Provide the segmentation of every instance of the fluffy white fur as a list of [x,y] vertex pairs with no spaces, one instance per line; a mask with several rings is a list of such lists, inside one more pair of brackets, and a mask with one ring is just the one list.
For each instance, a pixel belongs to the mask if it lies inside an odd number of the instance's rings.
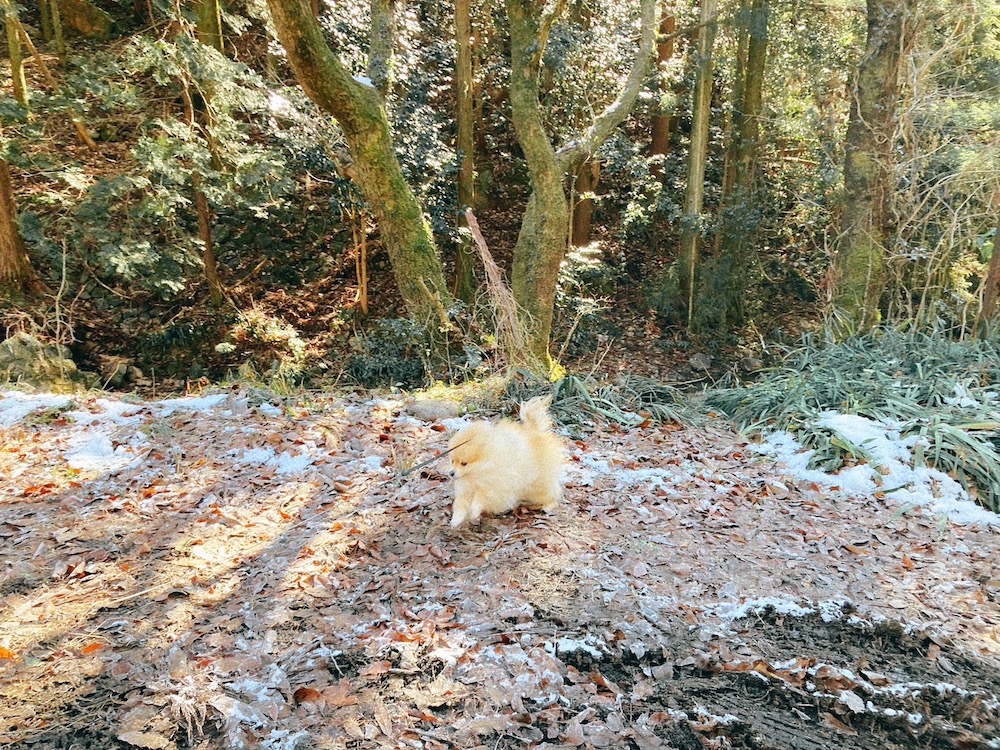
[[451,526],[457,527],[467,521],[476,523],[483,513],[494,515],[508,512],[522,504],[533,508],[549,509],[559,502],[562,496],[560,475],[565,456],[563,440],[552,431],[552,421],[548,413],[549,397],[538,397],[522,404],[520,408],[520,422],[504,420],[497,423],[475,422],[458,432],[449,443],[455,489]]

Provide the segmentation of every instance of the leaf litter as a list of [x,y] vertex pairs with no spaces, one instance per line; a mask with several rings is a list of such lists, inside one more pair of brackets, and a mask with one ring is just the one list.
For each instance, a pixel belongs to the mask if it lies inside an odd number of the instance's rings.
[[458,532],[447,527],[451,487],[441,462],[403,473],[441,452],[464,417],[427,423],[406,414],[403,400],[312,395],[273,401],[235,387],[206,395],[156,401],[96,396],[54,397],[0,391],[0,743],[33,748],[531,748],[821,748],[1000,747],[999,528],[990,514],[954,519],[934,507],[900,503],[886,489],[903,456],[869,437],[858,441],[881,452],[863,483],[805,471],[788,439],[776,436],[761,449],[719,422],[626,429],[607,423],[574,440],[566,472],[566,501],[553,513],[504,516]]

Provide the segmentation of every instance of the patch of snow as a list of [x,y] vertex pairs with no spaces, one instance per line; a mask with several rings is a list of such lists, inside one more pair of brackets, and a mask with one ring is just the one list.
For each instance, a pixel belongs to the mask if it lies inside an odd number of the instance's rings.
[[275,466],[279,474],[286,474],[297,473],[303,471],[314,462],[314,458],[304,454],[292,455],[286,450],[270,462]]
[[195,411],[201,413],[210,411],[228,398],[229,393],[218,393],[197,397],[183,397],[161,400],[154,403],[159,407],[157,411],[159,416],[168,416],[179,410]]
[[555,656],[582,651],[595,660],[601,660],[605,655],[603,651],[597,647],[601,644],[592,636],[588,634],[583,640],[566,637],[560,638],[554,645],[547,641],[542,645],[548,653]]
[[115,446],[108,435],[91,431],[87,431],[73,441],[73,447],[64,453],[64,457],[70,467],[80,470],[103,472],[120,470],[138,462],[141,457],[136,455],[135,448],[121,444]]
[[804,449],[790,433],[779,431],[769,434],[764,441],[753,449],[784,464],[797,479],[819,485],[832,492],[839,492],[841,496],[869,498],[880,492],[896,504],[918,506],[933,514],[942,515],[959,524],[1000,526],[1000,516],[974,503],[961,485],[946,473],[926,467],[914,466],[913,451],[919,441],[918,436],[901,437],[898,424],[890,421],[876,421],[856,415],[845,415],[830,411],[822,414],[817,423],[868,452],[872,461],[845,468],[833,474],[807,468],[814,451]]
[[273,448],[267,447],[257,447],[259,448],[243,449],[242,454],[236,460],[242,464],[256,464],[254,465],[264,464],[273,461],[276,457],[276,453]]
[[0,399],[0,427],[9,427],[19,422],[33,412],[46,409],[56,409],[65,407],[73,401],[69,397],[50,394],[29,394],[16,391],[5,391]]
[[261,403],[258,408],[261,413],[270,417],[281,417],[285,412],[280,408],[268,402]]

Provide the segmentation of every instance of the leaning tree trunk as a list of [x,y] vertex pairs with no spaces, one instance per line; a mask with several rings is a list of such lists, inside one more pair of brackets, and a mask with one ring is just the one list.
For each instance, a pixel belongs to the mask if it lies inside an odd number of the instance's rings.
[[312,100],[322,109],[337,118],[354,160],[355,178],[380,226],[383,242],[391,261],[396,281],[410,317],[420,324],[437,320],[444,324],[443,314],[451,299],[429,224],[416,197],[404,178],[394,150],[383,102],[375,88],[355,79],[326,43],[308,0],[267,0],[280,39],[296,77]]
[[841,205],[840,234],[832,270],[834,311],[851,330],[862,333],[880,322],[880,301],[886,282],[885,254],[890,230],[889,196],[894,187],[893,168],[893,145],[901,63],[911,35],[912,16],[911,0],[867,0],[868,23],[866,47],[858,68],[845,144],[844,189]]
[[740,46],[745,48],[746,54],[738,58],[740,73],[736,76],[731,139],[727,157],[727,176],[724,182],[723,204],[720,212],[718,254],[704,267],[694,319],[696,332],[717,336],[723,335],[745,319],[745,298],[752,266],[752,255],[760,214],[757,186],[757,163],[768,33],[769,0],[753,0],[744,3],[742,15],[743,37]]
[[716,26],[716,0],[702,0],[698,43],[696,51],[697,59],[697,69],[689,150],[688,179],[685,192],[678,263],[679,303],[690,328],[694,311],[695,292],[697,288],[701,233],[701,213],[703,205],[705,169],[707,158],[713,77],[713,63],[712,56]]
[[556,152],[545,128],[539,96],[539,73],[548,33],[565,3],[556,3],[542,9],[532,0],[506,0],[510,35],[511,65],[510,94],[512,118],[519,143],[525,156],[532,189],[515,248],[511,285],[528,336],[530,364],[541,372],[550,373],[552,364],[548,350],[560,264],[568,248],[569,232],[569,200],[565,191],[565,176],[576,171],[599,147],[632,110],[644,86],[654,57],[656,24],[654,0],[640,0],[642,25],[640,45],[627,78],[616,99],[596,119],[587,130]]

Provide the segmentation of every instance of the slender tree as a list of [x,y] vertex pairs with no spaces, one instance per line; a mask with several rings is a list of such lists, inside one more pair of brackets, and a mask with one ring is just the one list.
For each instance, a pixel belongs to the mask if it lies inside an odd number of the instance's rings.
[[701,238],[701,214],[703,205],[705,168],[707,160],[713,79],[713,51],[716,28],[717,0],[702,0],[696,57],[696,74],[689,153],[688,176],[684,199],[678,270],[680,308],[684,311],[688,327],[692,323],[697,285]]
[[[202,264],[212,304],[218,306],[225,300],[225,290],[219,272],[213,236],[214,213],[204,190],[202,176],[195,170],[192,174],[192,186],[202,248]],[[215,121],[212,86],[201,86],[197,100],[192,94],[193,82],[185,71],[182,83],[182,94],[188,126],[200,133],[208,146],[213,165],[217,169],[221,168],[221,162],[212,133]],[[219,0],[194,0],[197,20],[195,35],[200,43],[224,55],[225,44],[221,20],[221,10]]]
[[[657,44],[657,84],[659,100],[654,108],[654,114],[652,118],[650,156],[665,156],[669,151],[670,139],[678,119],[674,107],[667,104],[668,99],[672,96],[666,77],[666,68],[674,54],[675,42],[676,18],[672,9],[668,8],[665,1],[661,11],[660,34]],[[658,164],[653,167],[655,174],[660,174],[662,167]]]
[[849,123],[845,143],[844,185],[840,211],[840,234],[832,271],[834,312],[855,332],[869,329],[880,322],[880,302],[886,283],[885,254],[890,232],[889,193],[894,189],[893,150],[901,64],[912,42],[915,21],[913,0],[868,0],[866,46],[858,67],[852,97]]
[[[456,121],[456,146],[460,159],[457,187],[457,194],[459,214],[458,222],[460,227],[468,228],[465,209],[476,210],[474,120],[474,85],[472,61],[471,0],[455,0],[456,64],[455,73]],[[460,234],[455,261],[455,296],[466,302],[472,302],[476,292],[474,249],[472,237],[466,231]]]
[[548,350],[560,264],[568,248],[570,215],[565,176],[574,173],[599,147],[632,110],[646,81],[654,59],[656,23],[655,0],[640,0],[641,29],[639,45],[627,78],[615,100],[598,116],[588,128],[556,151],[545,126],[539,92],[541,61],[552,26],[564,8],[565,1],[543,6],[531,0],[506,0],[510,37],[511,73],[510,92],[512,120],[530,177],[531,191],[515,247],[512,274],[512,289],[529,335],[529,358],[541,372],[552,368]]
[[25,76],[16,5],[12,0],[3,0],[4,21],[8,51],[8,56],[11,72],[13,94],[16,100],[24,107],[28,107],[27,92],[27,86]]
[[437,319],[444,325],[444,309],[450,304],[451,295],[445,284],[442,265],[428,222],[414,193],[403,177],[398,159],[394,151],[383,100],[375,87],[355,78],[326,42],[308,0],[267,0],[273,21],[293,71],[306,92],[319,107],[337,118],[354,160],[355,178],[378,222],[400,292],[411,318],[421,324]]
[[694,318],[694,327],[701,333],[720,335],[744,321],[746,292],[751,272],[753,248],[760,217],[758,194],[758,160],[763,91],[768,35],[769,0],[743,0],[740,16],[740,35],[734,91],[730,142],[728,146],[716,254],[704,267]]

